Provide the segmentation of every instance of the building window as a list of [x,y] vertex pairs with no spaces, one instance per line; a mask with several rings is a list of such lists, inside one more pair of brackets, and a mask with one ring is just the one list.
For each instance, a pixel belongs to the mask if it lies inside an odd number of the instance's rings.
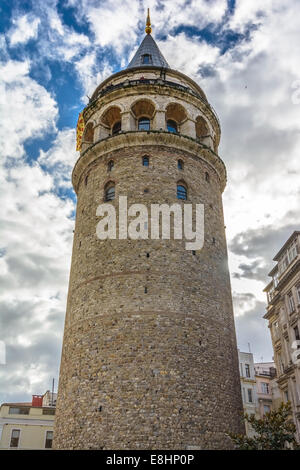
[[291,263],[297,256],[297,244],[295,240],[290,246],[287,253],[289,262]]
[[261,385],[261,392],[265,394],[269,394],[269,384],[267,383],[262,382]]
[[278,357],[280,368],[281,373],[284,373],[284,370],[285,366],[283,361],[282,354],[278,354]]
[[245,369],[246,377],[250,377],[250,366],[249,364],[245,364]]
[[114,199],[115,197],[115,187],[114,183],[108,183],[105,188],[105,201],[110,201]]
[[10,407],[9,410],[9,414],[19,414],[28,415],[29,413],[30,408],[28,407],[24,408],[20,407]]
[[289,397],[288,390],[284,390],[283,395],[284,393],[284,401],[287,402],[289,401]]
[[148,167],[149,165],[149,157],[145,156],[142,158],[142,162],[143,166],[144,166]]
[[178,131],[177,123],[173,120],[167,120],[167,128],[168,132],[175,133],[179,132]]
[[252,389],[247,389],[248,395],[248,402],[252,403],[253,402],[253,398]]
[[177,197],[178,199],[187,200],[187,191],[186,187],[181,184],[177,184]]
[[[294,329],[295,339],[296,341],[300,341],[300,337],[299,330],[298,326],[295,326]],[[300,345],[298,342],[297,349],[300,349]]]
[[108,163],[108,171],[112,171],[112,170],[114,166],[114,161],[112,160],[111,159]]
[[183,170],[184,166],[184,163],[180,158],[177,163],[177,165],[179,170]]
[[292,292],[291,291],[288,295],[288,304],[289,312],[292,313],[295,311],[295,305]]
[[142,55],[142,64],[150,64],[152,62],[151,57],[151,55],[149,54],[146,54]]
[[205,172],[205,180],[208,182],[210,182],[210,176],[208,172]]
[[264,414],[267,413],[271,412],[270,411],[270,406],[268,405],[264,405],[263,409],[264,407]]
[[52,448],[53,435],[53,431],[47,431],[46,433],[45,448]]
[[298,299],[298,303],[300,304],[300,284],[297,286],[296,287]]
[[11,448],[17,448],[19,446],[20,430],[14,429],[13,429],[11,434],[10,447]]
[[112,130],[112,135],[118,134],[121,130],[121,121],[118,121],[113,125]]
[[43,409],[42,414],[45,415],[55,415],[55,409],[51,408],[47,409]]
[[141,131],[149,131],[150,129],[150,119],[146,117],[140,117],[138,121],[138,130]]

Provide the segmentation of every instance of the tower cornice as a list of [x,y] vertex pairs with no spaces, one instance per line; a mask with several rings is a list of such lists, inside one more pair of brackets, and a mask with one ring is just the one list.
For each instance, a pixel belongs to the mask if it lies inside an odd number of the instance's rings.
[[192,156],[203,160],[211,166],[216,172],[219,178],[221,192],[225,190],[227,176],[225,164],[222,160],[215,152],[205,145],[190,137],[180,134],[176,134],[165,131],[157,131],[133,131],[123,132],[117,135],[111,136],[94,143],[85,150],[75,164],[72,174],[72,181],[75,192],[77,193],[82,176],[87,167],[94,163],[98,159],[110,153],[120,149],[141,146],[145,147],[145,153],[148,146],[162,146],[179,149]]
[[146,73],[153,71],[158,71],[165,72],[169,75],[176,75],[181,78],[186,82],[190,84],[190,86],[198,91],[199,95],[203,97],[203,99],[208,102],[205,94],[200,86],[193,80],[189,77],[183,73],[177,70],[169,68],[169,69],[156,66],[142,66],[138,67],[133,67],[129,69],[125,69],[114,74],[110,76],[101,83],[97,87],[92,95],[90,102],[87,106],[88,107],[90,103],[96,99],[101,89],[102,89],[108,86],[110,82],[116,80],[122,76],[131,75],[139,71],[141,74]]

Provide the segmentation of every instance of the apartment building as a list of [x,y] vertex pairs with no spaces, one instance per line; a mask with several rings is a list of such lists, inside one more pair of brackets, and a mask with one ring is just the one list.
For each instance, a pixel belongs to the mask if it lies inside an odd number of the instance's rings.
[[0,450],[7,449],[13,450],[24,449],[52,449],[53,429],[55,415],[54,396],[51,392],[47,392],[43,395],[32,395],[32,402],[7,403],[3,403],[0,408]]
[[281,396],[281,401],[285,402],[290,401],[292,405],[293,418],[297,429],[297,437],[300,443],[300,333],[300,231],[295,231],[289,238],[273,259],[276,264],[270,272],[269,275],[272,279],[266,287],[265,290],[268,302],[267,311],[263,318],[268,319],[274,352],[274,359],[277,371],[277,381],[279,392]]

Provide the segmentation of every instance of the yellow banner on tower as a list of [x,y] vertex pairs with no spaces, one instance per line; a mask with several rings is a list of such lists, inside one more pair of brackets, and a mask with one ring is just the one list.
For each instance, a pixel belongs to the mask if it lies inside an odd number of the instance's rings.
[[83,116],[83,112],[79,113],[79,114],[76,131],[76,151],[80,151],[81,149],[82,138],[84,130],[85,125]]

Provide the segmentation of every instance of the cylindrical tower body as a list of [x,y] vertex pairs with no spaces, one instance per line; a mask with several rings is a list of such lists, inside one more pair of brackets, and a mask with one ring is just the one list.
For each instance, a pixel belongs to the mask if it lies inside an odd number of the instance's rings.
[[[241,421],[242,406],[222,204],[222,194],[226,181],[225,167],[217,153],[220,134],[219,123],[202,90],[189,78],[178,72],[153,66],[130,68],[115,74],[98,87],[83,114],[86,124],[81,155],[73,170],[73,184],[78,197],[73,249],[54,435],[54,447],[60,449],[214,449],[231,448],[227,432],[243,432]],[[200,250],[186,250],[185,240],[154,240],[150,238],[145,240],[119,239],[98,240],[96,229],[99,218],[96,214],[97,206],[104,203],[108,188],[114,188],[115,198],[109,201],[118,211],[119,196],[128,196],[128,207],[139,202],[150,210],[151,204],[204,204],[204,247]],[[177,199],[177,184],[187,189],[187,200]]]

